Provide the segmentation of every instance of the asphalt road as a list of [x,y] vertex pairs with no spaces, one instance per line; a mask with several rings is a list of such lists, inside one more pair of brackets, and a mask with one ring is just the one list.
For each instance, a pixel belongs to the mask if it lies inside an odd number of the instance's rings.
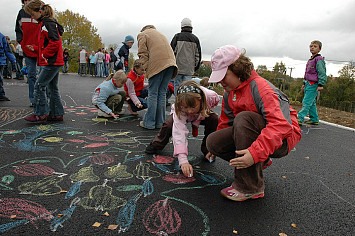
[[[179,171],[176,161],[172,158],[173,148],[171,142],[158,156],[146,155],[143,151],[159,130],[145,130],[137,125],[143,117],[144,111],[135,118],[127,113],[119,120],[97,118],[95,109],[91,104],[91,93],[103,79],[68,74],[60,76],[60,92],[66,112],[63,122],[51,123],[47,122],[35,124],[26,122],[23,117],[30,112],[26,81],[4,80],[4,87],[10,102],[0,102],[0,234],[9,235],[115,235],[213,235],[283,235],[355,235],[355,183],[354,179],[355,161],[355,132],[324,124],[302,127],[303,136],[301,141],[288,156],[276,160],[264,172],[266,185],[265,198],[240,202],[233,202],[222,197],[219,192],[233,182],[233,169],[224,161],[218,158],[212,165],[204,160],[200,152],[201,134],[196,138],[189,136],[189,159],[195,170],[193,178],[184,178]],[[220,114],[220,106],[215,111]],[[203,134],[203,126],[198,133]]]

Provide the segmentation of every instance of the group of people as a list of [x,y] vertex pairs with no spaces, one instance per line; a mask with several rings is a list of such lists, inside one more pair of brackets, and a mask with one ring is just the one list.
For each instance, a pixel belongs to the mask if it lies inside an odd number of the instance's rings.
[[[258,75],[249,57],[245,56],[245,51],[231,45],[220,47],[213,54],[211,60],[212,73],[207,83],[220,83],[224,89],[220,116],[213,111],[221,99],[216,92],[200,85],[191,79],[192,74],[198,69],[201,61],[201,49],[197,37],[193,35],[191,21],[186,17],[181,23],[181,32],[175,35],[170,44],[167,38],[152,25],[145,25],[137,36],[138,48],[138,58],[134,63],[132,70],[128,71],[128,60],[118,60],[114,64],[116,72],[110,76],[95,89],[91,102],[99,109],[99,115],[116,118],[123,113],[123,104],[127,101],[129,111],[134,114],[141,109],[147,109],[140,126],[148,130],[159,129],[158,134],[146,148],[145,152],[149,154],[159,153],[169,142],[169,138],[173,137],[174,155],[178,160],[183,174],[187,177],[192,177],[195,173],[188,159],[188,123],[191,123],[192,136],[198,136],[200,124],[205,126],[201,146],[201,151],[206,159],[211,163],[218,157],[228,161],[235,171],[234,182],[220,191],[223,196],[234,201],[240,201],[264,197],[265,188],[263,170],[272,164],[272,158],[279,158],[287,155],[301,139],[300,125],[304,122],[304,118],[309,112],[311,124],[319,124],[315,106],[315,94],[322,89],[326,81],[324,58],[320,57],[321,44],[318,40],[311,42],[310,49],[312,56],[307,65],[305,77],[305,94],[303,108],[299,114],[292,108],[286,95],[272,84]],[[21,23],[23,35],[18,40],[22,46],[29,66],[37,64],[43,68],[34,85],[34,113],[26,117],[26,121],[62,121],[64,113],[58,89],[58,78],[60,69],[64,64],[61,37],[63,29],[53,17],[53,8],[39,0],[23,0],[24,8],[20,11],[18,19],[28,18]],[[170,115],[166,120],[166,96],[170,81],[174,81],[175,102],[171,107]],[[38,41],[33,41],[28,34],[30,29],[39,33]],[[133,36],[131,41],[127,41],[126,54],[134,42]],[[15,62],[15,58],[5,50],[5,54],[11,62]],[[49,106],[47,102],[46,89],[50,90]],[[2,47],[7,46],[1,34]],[[119,55],[122,47],[113,53]],[[0,96],[4,97],[1,83]],[[143,83],[146,77],[148,84]],[[26,24],[37,23],[32,26]],[[121,63],[121,68],[116,67]]]

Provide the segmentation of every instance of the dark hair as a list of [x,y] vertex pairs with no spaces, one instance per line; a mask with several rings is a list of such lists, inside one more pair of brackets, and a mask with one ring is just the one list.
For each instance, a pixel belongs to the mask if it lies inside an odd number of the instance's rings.
[[254,70],[254,66],[249,57],[245,56],[245,49],[244,51],[239,58],[234,62],[230,65],[228,67],[234,74],[238,76],[241,82],[246,81],[251,75],[252,70]]

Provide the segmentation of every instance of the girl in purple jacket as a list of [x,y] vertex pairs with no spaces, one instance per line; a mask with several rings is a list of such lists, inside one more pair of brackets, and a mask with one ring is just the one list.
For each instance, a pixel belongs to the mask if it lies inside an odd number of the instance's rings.
[[211,156],[206,147],[206,140],[208,135],[216,130],[218,123],[218,115],[211,110],[217,106],[220,100],[218,94],[213,91],[203,87],[201,87],[194,81],[190,80],[182,83],[178,89],[175,104],[172,105],[171,109],[171,113],[168,119],[163,124],[158,134],[145,150],[146,153],[153,154],[164,148],[169,141],[170,137],[173,136],[174,152],[174,157],[178,158],[180,166],[184,175],[188,177],[193,177],[193,169],[191,165],[188,161],[188,149],[187,136],[189,132],[186,124],[191,121],[192,127],[192,134],[195,138],[198,134],[198,127],[200,124],[205,126],[204,137],[201,146],[201,150],[205,157],[210,157]]

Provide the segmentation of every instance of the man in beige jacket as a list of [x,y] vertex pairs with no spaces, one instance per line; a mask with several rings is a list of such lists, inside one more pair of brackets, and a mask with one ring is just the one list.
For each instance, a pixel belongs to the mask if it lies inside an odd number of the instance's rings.
[[166,95],[169,82],[177,75],[177,67],[174,53],[166,37],[158,31],[156,29],[153,25],[148,25],[142,28],[141,33],[137,36],[138,42],[138,50],[139,62],[142,63],[149,86],[148,89],[148,108],[146,113],[144,116],[143,121],[141,121],[140,126],[147,129],[160,129],[165,120],[166,104]]

